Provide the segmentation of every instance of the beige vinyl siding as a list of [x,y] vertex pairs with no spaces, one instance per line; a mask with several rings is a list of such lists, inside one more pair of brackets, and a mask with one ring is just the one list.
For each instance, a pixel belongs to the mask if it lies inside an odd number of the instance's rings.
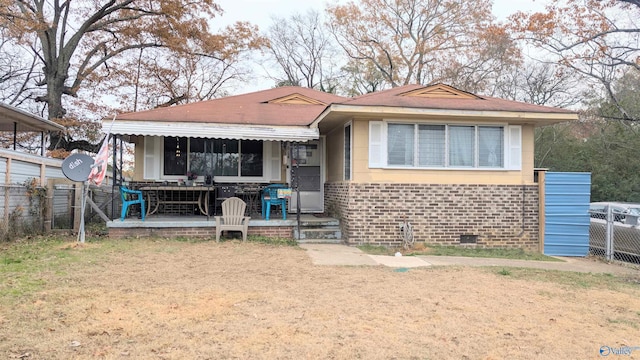
[[344,181],[344,138],[343,139],[344,131],[343,126],[338,126],[326,135],[325,139],[327,160],[326,163],[326,178],[328,182],[335,182]]

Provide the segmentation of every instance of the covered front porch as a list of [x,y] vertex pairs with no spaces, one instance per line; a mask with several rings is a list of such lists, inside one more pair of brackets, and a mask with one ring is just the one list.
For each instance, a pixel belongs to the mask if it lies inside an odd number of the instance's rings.
[[[189,216],[161,215],[151,215],[144,220],[134,217],[127,218],[123,221],[117,219],[107,222],[108,234],[112,238],[151,237],[183,237],[215,238],[215,230],[216,224],[215,217],[209,218],[196,215]],[[270,237],[295,239],[300,243],[313,243],[317,242],[330,243],[342,243],[340,228],[338,219],[321,215],[301,214],[299,219],[294,215],[284,220],[276,217],[266,220],[254,214],[249,223],[249,235],[257,235]]]

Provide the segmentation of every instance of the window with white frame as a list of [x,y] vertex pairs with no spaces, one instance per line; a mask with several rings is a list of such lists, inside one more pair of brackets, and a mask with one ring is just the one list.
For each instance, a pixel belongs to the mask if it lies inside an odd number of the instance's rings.
[[521,169],[521,127],[510,125],[475,125],[407,123],[376,121],[371,121],[369,137],[369,167],[450,168],[454,169],[467,168],[508,169]]

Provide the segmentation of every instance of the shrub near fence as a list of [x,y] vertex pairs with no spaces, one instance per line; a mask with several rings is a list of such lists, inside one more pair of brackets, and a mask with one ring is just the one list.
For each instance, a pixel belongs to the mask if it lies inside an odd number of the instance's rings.
[[590,253],[594,255],[603,257],[607,260],[618,260],[635,264],[640,264],[640,222],[638,217],[630,215],[623,215],[591,210],[590,213],[591,218],[590,227]]
[[36,179],[28,179],[22,184],[0,185],[0,205],[0,215],[3,220],[0,224],[0,239],[5,241],[17,236],[24,235],[38,234],[44,231],[45,210],[47,207],[47,193],[46,188],[39,186]]
[[[45,233],[50,230],[72,232],[78,229],[81,196],[80,192],[81,184],[61,179],[51,179],[47,187],[41,187],[36,179],[29,179],[23,184],[2,185],[0,195],[0,241],[7,241],[21,236]],[[112,218],[112,204],[113,191],[110,185],[100,187],[90,186],[88,195],[107,217]],[[85,223],[104,222],[94,209],[87,204],[85,211]],[[119,206],[117,202],[115,207],[119,210]]]

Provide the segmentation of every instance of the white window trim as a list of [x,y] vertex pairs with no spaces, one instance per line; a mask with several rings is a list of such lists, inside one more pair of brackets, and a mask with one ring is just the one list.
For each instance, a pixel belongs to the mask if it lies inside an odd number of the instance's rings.
[[[369,168],[397,169],[428,170],[479,171],[510,171],[522,169],[522,125],[510,125],[507,123],[478,123],[462,122],[458,123],[444,122],[423,122],[396,120],[369,121]],[[423,124],[438,125],[445,125],[445,166],[415,166],[419,163],[418,140],[418,131],[414,131],[414,165],[387,165],[387,147],[388,139],[387,137],[389,124],[400,124],[419,125]],[[447,165],[449,162],[449,126],[474,126],[476,129],[475,133],[476,141],[476,148],[474,152],[474,166],[464,167]],[[504,139],[503,142],[503,167],[480,167],[478,159],[479,155],[477,149],[479,132],[477,131],[478,127],[502,127]],[[380,126],[381,139],[372,139],[372,127]],[[512,138],[513,134],[517,139]]]
[[155,136],[147,136],[143,138],[144,143],[143,168],[143,179],[160,179],[163,173],[163,163],[156,154],[160,151],[164,154],[163,137]]

